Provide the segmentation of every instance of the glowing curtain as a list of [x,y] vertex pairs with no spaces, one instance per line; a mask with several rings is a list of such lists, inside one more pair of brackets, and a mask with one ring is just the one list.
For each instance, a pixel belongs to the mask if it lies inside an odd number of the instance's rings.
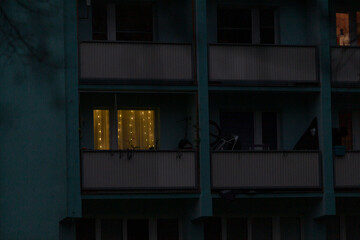
[[147,149],[155,147],[155,142],[154,110],[118,110],[117,114],[118,118],[118,149]]
[[94,122],[93,120],[94,126],[94,149],[99,150],[106,150],[110,149],[110,143],[109,145],[110,140],[109,131],[109,110],[94,110],[93,112],[93,116]]

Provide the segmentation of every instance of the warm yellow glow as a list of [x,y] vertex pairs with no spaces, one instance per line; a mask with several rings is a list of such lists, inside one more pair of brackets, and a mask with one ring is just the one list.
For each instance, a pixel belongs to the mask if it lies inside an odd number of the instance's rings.
[[341,46],[348,46],[350,45],[349,26],[349,14],[347,13],[336,13],[336,28],[337,44]]
[[[146,149],[154,147],[154,138],[155,134],[153,124],[154,126],[154,110],[148,110],[146,111],[142,110],[118,110],[118,149]],[[150,145],[147,143],[149,142],[153,143]]]
[[109,145],[110,140],[109,133],[109,110],[94,110],[93,112],[94,126],[94,149],[99,150],[108,150],[110,147],[110,143]]

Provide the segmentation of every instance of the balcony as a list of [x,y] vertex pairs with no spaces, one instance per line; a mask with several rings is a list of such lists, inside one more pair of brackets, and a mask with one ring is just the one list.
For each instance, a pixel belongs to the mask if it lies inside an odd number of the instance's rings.
[[335,177],[334,175],[335,181],[335,188],[339,189],[360,188],[360,151],[350,151],[346,152],[345,156],[340,157],[338,156],[334,158],[334,167]]
[[140,191],[163,190],[197,190],[197,168],[196,153],[193,151],[137,151],[100,151],[86,150],[82,152],[82,192],[95,192],[100,191],[104,192],[125,191]]
[[188,83],[193,82],[192,48],[191,44],[172,44],[150,43],[128,42],[91,41],[80,43],[80,83],[112,84],[122,82],[129,84],[143,83],[148,84],[165,83],[165,84]]
[[221,151],[212,153],[212,186],[213,190],[229,189],[242,190],[307,190],[319,190],[321,187],[321,173],[320,154],[316,151],[254,151],[232,152]]
[[349,85],[360,84],[360,47],[331,47],[331,59],[332,77],[332,81],[334,85]]
[[218,44],[211,44],[209,47],[209,82],[216,84],[243,84],[278,85],[301,84],[318,83],[317,55],[317,51],[316,47],[308,46],[294,46],[272,45],[240,45]]

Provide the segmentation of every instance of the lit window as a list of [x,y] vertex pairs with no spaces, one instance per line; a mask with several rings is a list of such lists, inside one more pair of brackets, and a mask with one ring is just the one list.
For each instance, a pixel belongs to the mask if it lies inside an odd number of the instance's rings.
[[337,40],[337,44],[341,46],[348,46],[350,45],[349,26],[349,14],[347,13],[336,13],[336,30]]
[[110,145],[109,143],[110,139],[109,134],[109,110],[94,110],[93,112],[94,126],[94,149],[99,150],[106,150],[110,149]]
[[118,126],[118,149],[149,149],[155,147],[155,137],[154,110],[117,110]]

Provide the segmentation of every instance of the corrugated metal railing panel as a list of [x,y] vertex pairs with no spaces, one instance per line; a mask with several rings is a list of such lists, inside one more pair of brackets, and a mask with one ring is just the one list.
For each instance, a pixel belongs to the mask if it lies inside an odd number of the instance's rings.
[[80,77],[83,79],[102,79],[137,80],[192,80],[192,47],[188,44],[162,44],[140,43],[101,42],[84,42],[80,44]]
[[212,187],[215,189],[274,189],[278,188],[289,189],[293,188],[297,189],[302,188],[321,188],[319,152],[217,152],[212,154]]
[[333,83],[360,83],[360,47],[333,47],[331,50],[331,56],[332,78]]
[[346,152],[345,156],[341,157],[335,157],[334,159],[335,177],[335,187],[338,188],[360,188],[360,152],[356,151],[357,152]]
[[223,45],[209,45],[209,77],[210,81],[264,81],[287,82],[318,82],[317,65],[317,52],[315,47],[277,46],[245,46]]
[[192,189],[196,188],[196,157],[195,152],[168,152],[146,151],[135,151],[131,152],[121,151],[86,151],[82,153],[82,190],[89,190],[144,189]]

